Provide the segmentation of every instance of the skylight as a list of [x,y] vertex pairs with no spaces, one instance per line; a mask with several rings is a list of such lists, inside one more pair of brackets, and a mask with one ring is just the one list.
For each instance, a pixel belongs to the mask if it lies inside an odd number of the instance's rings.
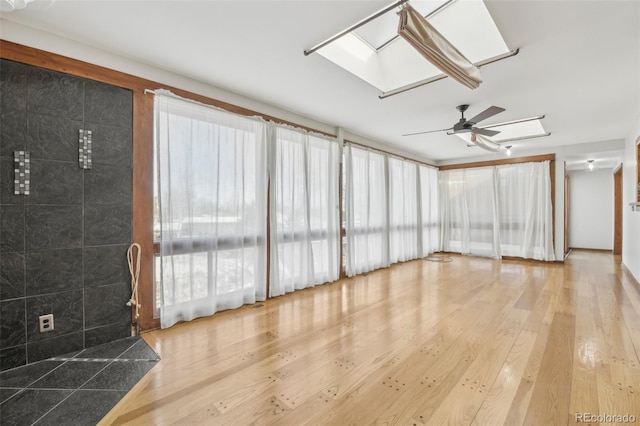
[[[387,92],[440,75],[441,71],[427,61],[405,41],[396,37],[398,22],[398,15],[391,11],[348,34],[319,49],[319,54],[382,91]],[[442,7],[427,20],[473,64],[510,52],[507,46],[482,0],[454,0],[445,5],[446,1],[442,0],[411,1],[411,5],[426,16]]]
[[[390,12],[370,22],[354,31],[354,33],[376,50],[383,47],[397,37],[398,17],[395,12]],[[431,14],[439,8],[446,4],[450,0],[430,0],[426,1],[423,0],[419,1],[412,1],[411,5],[425,17]]]

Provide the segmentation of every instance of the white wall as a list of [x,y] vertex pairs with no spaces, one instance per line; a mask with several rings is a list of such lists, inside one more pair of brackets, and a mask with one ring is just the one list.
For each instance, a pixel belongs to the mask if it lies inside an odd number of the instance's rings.
[[569,202],[569,247],[574,248],[580,248],[612,250],[613,246],[614,201],[613,184],[613,169],[601,169],[590,172],[586,171],[575,171],[569,172],[570,181]]
[[640,166],[637,164],[636,147],[636,141],[640,135],[640,117],[637,117],[635,128],[630,132],[625,141],[625,154],[623,162],[623,247],[622,262],[630,271],[634,276],[637,281],[640,281],[640,208],[633,212],[628,204],[636,201],[636,186],[637,188],[636,168]]

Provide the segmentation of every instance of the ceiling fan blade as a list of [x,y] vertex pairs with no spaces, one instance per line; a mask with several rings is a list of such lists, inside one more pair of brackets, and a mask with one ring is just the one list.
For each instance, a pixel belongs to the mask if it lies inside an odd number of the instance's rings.
[[500,131],[493,130],[480,128],[474,128],[472,129],[474,133],[489,137],[495,136],[496,135],[500,133]]
[[500,107],[494,106],[492,106],[466,121],[475,124],[479,123],[479,122],[484,120],[504,111],[505,111],[505,109]]
[[445,129],[433,130],[429,131],[425,131],[412,133],[404,134],[401,136],[410,136],[423,134],[439,132],[448,131],[452,129],[453,128],[447,128]]

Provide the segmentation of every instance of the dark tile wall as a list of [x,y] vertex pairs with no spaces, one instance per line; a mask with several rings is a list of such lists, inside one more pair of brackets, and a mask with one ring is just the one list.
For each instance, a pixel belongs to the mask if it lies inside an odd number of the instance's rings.
[[[132,181],[132,93],[128,90],[85,79],[10,61],[0,60],[0,371],[125,337],[130,336],[130,308],[125,306],[130,294],[126,251],[131,241]],[[13,195],[13,153],[17,150],[25,150],[31,153],[31,195]],[[93,170],[84,170],[78,167],[78,132],[81,128],[93,131]],[[55,331],[39,333],[38,316],[53,313]]]

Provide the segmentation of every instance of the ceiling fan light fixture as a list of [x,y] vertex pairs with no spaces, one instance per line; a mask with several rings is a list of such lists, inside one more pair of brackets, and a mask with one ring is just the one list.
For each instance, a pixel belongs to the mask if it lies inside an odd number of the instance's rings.
[[594,162],[594,160],[588,160],[586,165],[585,167],[588,171],[592,171],[596,170],[596,166]]

